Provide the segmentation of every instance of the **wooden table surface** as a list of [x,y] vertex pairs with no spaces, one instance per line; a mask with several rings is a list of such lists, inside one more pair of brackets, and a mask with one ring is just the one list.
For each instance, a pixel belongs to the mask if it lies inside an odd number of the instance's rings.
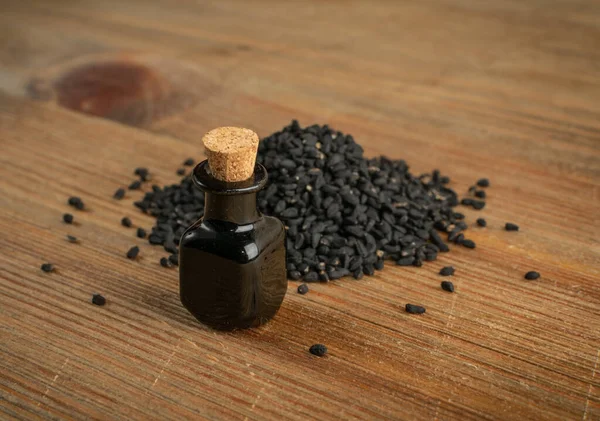
[[[469,420],[600,420],[600,5],[597,1],[447,0],[355,2],[205,1],[3,2],[0,18],[0,318],[0,419],[94,419],[371,420],[382,419]],[[298,295],[292,282],[279,316],[263,328],[233,333],[216,333],[197,323],[178,301],[178,270],[159,267],[164,251],[136,238],[134,229],[120,227],[121,217],[130,216],[136,226],[151,228],[153,220],[131,206],[143,193],[130,191],[120,203],[110,198],[117,187],[129,184],[136,166],[150,167],[155,184],[177,183],[175,171],[189,155],[201,160],[200,135],[219,125],[241,125],[266,136],[295,118],[303,124],[326,123],[355,137],[369,156],[381,154],[406,159],[416,173],[439,169],[452,178],[451,187],[463,195],[478,177],[490,177],[489,199],[483,211],[464,209],[477,250],[459,247],[418,269],[389,265],[374,277],[312,285],[308,295]],[[61,221],[69,195],[82,196],[87,207],[70,227]],[[447,264],[456,267],[456,294],[441,291],[438,270]],[[328,345],[329,355],[318,359],[306,351],[314,342]],[[408,302],[426,305],[426,315],[408,315],[402,308]],[[125,252],[136,243],[142,248],[138,262],[125,259]],[[89,297],[98,291],[108,299],[105,307],[91,306]],[[529,269],[541,272],[540,280],[527,282],[522,277]],[[519,233],[502,230],[507,221],[521,225]],[[474,228],[475,217],[486,217],[489,228]],[[55,273],[42,273],[41,263],[55,263]],[[80,244],[67,243],[65,234],[77,235]]]

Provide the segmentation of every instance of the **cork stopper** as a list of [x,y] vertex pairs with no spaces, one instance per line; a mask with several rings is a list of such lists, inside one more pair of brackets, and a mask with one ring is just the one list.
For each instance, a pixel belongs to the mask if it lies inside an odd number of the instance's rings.
[[209,166],[212,176],[222,181],[229,182],[237,182],[249,179],[253,174],[254,170],[259,139],[257,134],[251,130],[243,128],[231,127],[221,127],[212,130],[205,134],[202,140],[205,147]]

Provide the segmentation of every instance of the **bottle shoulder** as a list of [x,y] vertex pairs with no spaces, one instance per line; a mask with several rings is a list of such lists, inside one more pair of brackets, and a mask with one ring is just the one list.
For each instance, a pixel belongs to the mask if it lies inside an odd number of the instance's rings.
[[282,223],[276,218],[264,216],[252,224],[239,225],[226,221],[202,220],[191,226],[183,235],[180,242],[180,251],[195,250],[229,258],[242,263],[246,263],[256,259],[267,247],[272,246],[284,245],[284,228]]

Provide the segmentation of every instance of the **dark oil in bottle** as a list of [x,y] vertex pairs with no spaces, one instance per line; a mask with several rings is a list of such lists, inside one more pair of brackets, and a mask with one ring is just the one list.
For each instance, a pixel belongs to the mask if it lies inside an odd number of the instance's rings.
[[285,233],[283,225],[278,219],[262,215],[257,208],[256,193],[263,188],[267,180],[267,171],[260,163],[255,166],[254,175],[248,180],[234,183],[220,181],[210,174],[208,162],[204,161],[194,169],[193,178],[195,184],[205,192],[205,212],[202,218],[187,229],[180,240],[180,297],[183,304],[199,321],[215,329],[226,330],[259,326],[273,317],[279,309],[287,289],[287,281],[285,263]]

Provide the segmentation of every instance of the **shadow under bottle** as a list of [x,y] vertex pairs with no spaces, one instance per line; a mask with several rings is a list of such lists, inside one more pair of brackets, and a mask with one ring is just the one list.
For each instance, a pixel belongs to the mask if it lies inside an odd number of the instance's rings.
[[233,183],[220,181],[210,174],[208,162],[204,161],[195,168],[192,176],[195,184],[205,192],[205,212],[203,217],[187,229],[180,240],[180,297],[183,305],[201,322],[215,329],[226,330],[259,326],[274,316],[280,307],[287,289],[287,282],[285,262],[285,233],[283,225],[278,219],[262,215],[257,208],[256,194],[265,186],[267,179],[266,169],[261,164],[256,164],[253,176],[249,180]]

